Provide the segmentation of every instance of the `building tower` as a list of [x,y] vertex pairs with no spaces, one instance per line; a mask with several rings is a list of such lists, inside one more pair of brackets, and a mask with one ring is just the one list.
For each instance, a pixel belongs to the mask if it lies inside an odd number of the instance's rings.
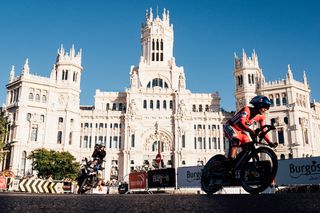
[[237,111],[246,105],[248,105],[251,99],[256,95],[258,90],[261,86],[265,80],[261,70],[259,66],[257,54],[253,50],[252,56],[248,57],[243,49],[241,60],[235,53],[234,64],[235,62],[234,69],[235,89],[236,107]]
[[169,11],[164,9],[162,16],[162,19],[158,17],[154,18],[152,10],[150,7],[150,11],[146,10],[146,21],[142,24],[141,33],[141,49],[142,51],[140,59],[139,66],[132,66],[130,72],[131,84],[130,89],[147,88],[152,88],[156,86],[163,88],[169,88],[175,90],[183,90],[186,88],[183,67],[177,67],[175,63],[175,59],[173,56],[173,45],[174,37],[173,26],[170,22]]
[[[61,46],[57,53],[56,62],[53,66],[50,77],[50,80],[56,88],[54,94],[55,104],[54,105],[55,117],[58,117],[58,121],[55,120],[51,122],[58,124],[57,129],[51,131],[57,131],[52,133],[52,135],[57,135],[57,144],[62,144],[62,149],[66,149],[75,143],[76,143],[79,137],[79,131],[80,127],[79,123],[80,117],[80,113],[79,109],[80,103],[80,84],[81,76],[83,69],[81,65],[82,55],[82,49],[76,55],[75,51],[74,46],[71,47],[69,52],[66,52],[62,45]],[[76,150],[72,149],[71,148],[71,152]]]

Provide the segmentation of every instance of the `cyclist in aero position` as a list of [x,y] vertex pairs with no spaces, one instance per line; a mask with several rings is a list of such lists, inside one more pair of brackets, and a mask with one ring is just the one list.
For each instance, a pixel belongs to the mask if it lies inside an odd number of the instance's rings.
[[[270,100],[265,96],[259,96],[254,97],[250,102],[254,107],[246,106],[243,108],[233,117],[225,123],[224,132],[226,136],[229,140],[229,150],[228,157],[227,161],[232,162],[235,158],[237,154],[238,147],[242,144],[252,141],[246,133],[247,131],[251,137],[251,138],[255,136],[255,131],[249,127],[255,122],[258,122],[261,126],[265,125],[265,113],[269,108],[271,104]],[[266,134],[264,138],[270,147],[276,147],[278,143],[272,143]]]

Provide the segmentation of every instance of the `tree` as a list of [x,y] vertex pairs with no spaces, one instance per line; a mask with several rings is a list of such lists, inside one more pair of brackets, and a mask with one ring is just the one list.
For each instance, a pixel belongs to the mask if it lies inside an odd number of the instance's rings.
[[5,154],[9,151],[5,150],[7,148],[4,139],[5,141],[5,137],[7,133],[7,125],[8,123],[5,117],[4,118],[4,114],[1,108],[0,111],[0,162],[5,156]]
[[56,180],[60,180],[64,178],[68,178],[75,179],[79,170],[80,166],[79,162],[75,162],[75,157],[68,152],[63,151],[63,152],[54,151],[41,148],[42,149],[37,149],[31,152],[27,159],[32,159],[32,165],[33,169],[38,171],[38,176],[45,178],[51,177]]

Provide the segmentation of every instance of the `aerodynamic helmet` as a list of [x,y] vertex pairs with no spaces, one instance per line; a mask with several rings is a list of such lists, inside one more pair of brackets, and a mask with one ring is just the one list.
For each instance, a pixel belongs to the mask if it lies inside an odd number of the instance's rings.
[[250,102],[254,107],[259,109],[264,108],[269,109],[269,108],[271,104],[270,100],[265,96],[259,95],[257,96],[255,96]]

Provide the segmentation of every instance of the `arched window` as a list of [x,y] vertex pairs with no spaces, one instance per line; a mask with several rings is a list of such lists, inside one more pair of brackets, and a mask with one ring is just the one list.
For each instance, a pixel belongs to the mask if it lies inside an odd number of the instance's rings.
[[147,109],[147,100],[144,100],[143,103],[143,108],[146,109]]
[[157,100],[156,103],[156,108],[159,109],[160,109],[160,100]]
[[269,98],[271,103],[271,107],[275,106],[274,105],[274,100],[273,95],[270,95]]
[[150,109],[153,109],[153,100],[150,100]]
[[202,110],[202,105],[199,105],[199,112],[202,112],[203,108]]
[[153,79],[152,80],[148,82],[147,87],[147,88],[156,87],[164,88],[168,88],[168,86],[167,82],[164,82],[166,81],[160,78],[155,78]]
[[196,106],[197,105],[193,104],[192,109],[193,112],[196,112]]
[[280,106],[280,97],[278,93],[276,96],[276,106]]
[[280,155],[280,160],[285,160],[285,155],[283,154]]
[[36,95],[35,101],[40,102],[40,96],[41,95],[37,94]]
[[47,100],[46,95],[43,95],[42,98],[42,102],[45,103],[46,103]]
[[33,101],[34,97],[33,93],[30,92],[28,98],[30,101]]
[[165,99],[163,102],[163,109],[166,109],[167,108],[167,104]]
[[31,141],[37,141],[38,127],[39,126],[35,125],[33,127],[32,125],[31,134]]
[[285,105],[283,106],[287,105],[287,100],[286,95],[284,92],[282,95],[282,105]]

